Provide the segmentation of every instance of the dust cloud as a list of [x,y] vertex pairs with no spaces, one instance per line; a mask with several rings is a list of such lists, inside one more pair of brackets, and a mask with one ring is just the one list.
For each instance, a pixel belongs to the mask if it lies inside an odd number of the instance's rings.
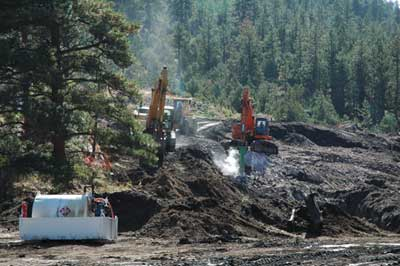
[[239,154],[238,150],[234,148],[230,148],[228,151],[228,154],[220,153],[213,153],[213,160],[215,164],[221,171],[225,176],[238,176],[239,174]]

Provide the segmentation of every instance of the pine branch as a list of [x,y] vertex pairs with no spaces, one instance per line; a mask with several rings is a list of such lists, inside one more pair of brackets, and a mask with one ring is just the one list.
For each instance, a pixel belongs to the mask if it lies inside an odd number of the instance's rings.
[[79,47],[75,47],[65,50],[61,51],[62,54],[66,54],[70,53],[75,52],[86,50],[92,49],[93,48],[97,48],[102,44],[104,43],[102,42],[96,42],[98,43],[94,43],[89,45]]
[[26,124],[24,123],[19,121],[17,122],[11,122],[0,124],[0,128],[7,127],[7,126],[22,125],[22,126]]
[[74,132],[76,133],[71,133],[67,135],[67,138],[72,138],[82,136],[93,136],[93,133],[87,132]]

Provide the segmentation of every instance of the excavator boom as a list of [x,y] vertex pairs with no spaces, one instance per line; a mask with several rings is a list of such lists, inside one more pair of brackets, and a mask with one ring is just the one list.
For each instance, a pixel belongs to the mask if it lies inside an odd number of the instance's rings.
[[242,96],[241,104],[242,104],[241,118],[241,122],[238,124],[234,124],[232,128],[232,133],[233,139],[237,140],[241,140],[243,143],[247,142],[247,139],[253,137],[255,133],[254,134],[255,125],[254,114],[254,110],[252,101],[250,97],[250,93],[248,88],[244,88]]
[[157,132],[159,133],[162,129],[163,118],[167,92],[168,82],[168,72],[167,67],[164,67],[162,71],[159,79],[155,87],[152,91],[152,97],[148,115],[146,123],[146,132],[153,134]]
[[252,101],[250,97],[250,93],[248,88],[245,88],[243,92],[242,101],[242,105],[241,122],[243,127],[244,125],[244,132],[242,132],[246,135],[253,135],[254,131],[255,124],[254,123],[254,111]]
[[[159,143],[158,158],[159,158],[158,165],[161,166],[163,162],[166,152],[175,150],[176,140],[174,128],[172,119],[173,115],[173,110],[165,110],[167,92],[168,84],[168,72],[167,67],[164,67],[154,89],[152,91],[152,96],[151,103],[149,107],[148,115],[146,121],[146,133],[151,134],[155,140],[155,141]],[[169,112],[164,118],[165,111]]]

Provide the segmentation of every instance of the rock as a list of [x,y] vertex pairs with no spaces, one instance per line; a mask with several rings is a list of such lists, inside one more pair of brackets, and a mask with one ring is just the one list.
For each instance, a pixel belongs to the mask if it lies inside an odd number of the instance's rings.
[[307,182],[316,184],[320,184],[323,182],[322,178],[314,174],[308,173],[304,170],[302,169],[292,168],[288,168],[284,174],[287,176],[297,179],[299,181]]
[[308,236],[319,236],[321,233],[322,226],[323,220],[320,209],[315,199],[316,195],[318,194],[312,193],[306,197],[305,201],[307,209],[310,225],[308,232]]
[[178,245],[184,245],[191,244],[190,240],[187,238],[180,238],[178,242]]

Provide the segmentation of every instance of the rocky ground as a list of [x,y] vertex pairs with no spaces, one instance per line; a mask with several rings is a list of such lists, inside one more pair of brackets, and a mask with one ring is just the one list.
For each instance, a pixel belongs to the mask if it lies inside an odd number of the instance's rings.
[[[270,157],[266,173],[250,176],[245,183],[239,183],[235,177],[224,175],[223,165],[230,166],[230,162],[226,161],[229,140],[230,122],[223,122],[206,128],[196,136],[181,138],[177,151],[169,156],[161,170],[150,172],[134,166],[128,173],[134,187],[133,191],[124,191],[108,195],[119,218],[122,237],[116,243],[103,245],[82,243],[42,243],[24,244],[13,242],[16,238],[15,232],[1,234],[3,241],[0,247],[0,263],[19,265],[26,263],[34,265],[158,265],[356,265],[394,265],[399,261],[398,233],[400,229],[400,212],[398,191],[400,187],[400,137],[369,134],[352,127],[333,129],[297,123],[271,125],[271,132],[279,149],[279,155]],[[317,233],[310,231],[310,213],[305,203],[305,198],[313,192],[315,196],[322,213],[323,223],[322,230]],[[56,253],[65,248],[74,253],[69,257]],[[294,220],[289,221],[293,213]]]

